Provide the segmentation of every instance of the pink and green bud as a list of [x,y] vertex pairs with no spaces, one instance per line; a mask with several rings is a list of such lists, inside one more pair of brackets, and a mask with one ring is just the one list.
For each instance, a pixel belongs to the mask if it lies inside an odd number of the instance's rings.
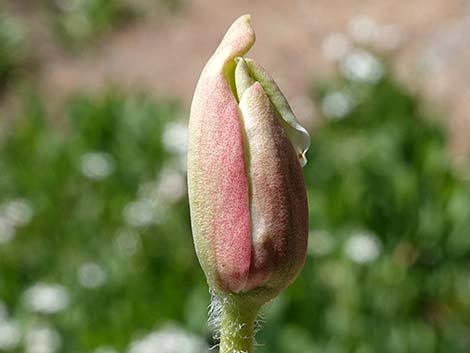
[[197,254],[210,286],[217,294],[236,293],[264,301],[271,299],[293,281],[303,266],[305,260],[308,228],[307,201],[302,169],[306,162],[305,153],[310,143],[310,135],[297,121],[283,94],[268,73],[254,61],[243,57],[255,42],[255,35],[250,23],[250,17],[246,15],[236,20],[203,70],[196,88],[191,109],[189,132],[188,171],[189,196],[193,234]]

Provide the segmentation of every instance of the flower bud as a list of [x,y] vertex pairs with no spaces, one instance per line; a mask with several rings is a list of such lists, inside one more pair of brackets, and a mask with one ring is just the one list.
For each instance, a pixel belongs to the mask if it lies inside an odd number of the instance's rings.
[[297,121],[285,98],[269,74],[259,65],[252,60],[242,57],[253,45],[255,38],[249,16],[245,15],[236,20],[203,70],[196,88],[192,104],[189,129],[188,180],[192,229],[197,254],[210,286],[217,294],[234,293],[249,296],[264,302],[273,298],[295,278],[303,266],[306,253],[308,225],[306,192],[301,167],[306,164],[305,153],[310,143],[310,135]]

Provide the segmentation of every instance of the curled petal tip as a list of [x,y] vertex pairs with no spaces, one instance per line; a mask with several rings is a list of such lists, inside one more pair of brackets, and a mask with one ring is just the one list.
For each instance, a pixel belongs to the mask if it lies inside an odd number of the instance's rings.
[[251,25],[251,15],[244,15],[240,17],[231,25],[220,44],[215,53],[215,55],[219,54],[223,51],[227,50],[228,52],[226,54],[229,60],[233,59],[237,56],[242,56],[250,50],[255,41],[255,34],[253,29]]
[[235,21],[244,21],[250,23],[251,21],[251,16],[250,14],[246,14],[241,16]]

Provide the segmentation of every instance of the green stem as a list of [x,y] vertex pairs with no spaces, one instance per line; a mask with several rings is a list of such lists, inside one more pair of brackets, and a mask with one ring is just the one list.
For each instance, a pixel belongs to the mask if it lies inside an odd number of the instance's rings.
[[252,353],[254,350],[253,345],[254,347],[255,321],[260,307],[256,305],[248,305],[239,300],[232,300],[223,304],[220,331],[220,346],[219,353]]

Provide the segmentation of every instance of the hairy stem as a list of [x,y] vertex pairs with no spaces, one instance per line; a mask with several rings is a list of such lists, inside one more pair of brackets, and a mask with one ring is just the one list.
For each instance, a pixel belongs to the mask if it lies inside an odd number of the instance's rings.
[[220,348],[219,353],[252,353],[254,349],[255,321],[260,307],[256,305],[248,305],[238,300],[232,300],[224,303],[222,309],[222,315],[220,325]]

